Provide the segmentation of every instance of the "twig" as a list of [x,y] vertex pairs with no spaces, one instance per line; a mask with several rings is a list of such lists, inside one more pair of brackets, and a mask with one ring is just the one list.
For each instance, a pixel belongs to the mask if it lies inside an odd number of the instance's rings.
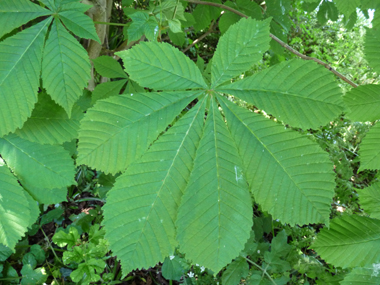
[[197,43],[206,37],[214,31],[214,21],[213,21],[208,30],[208,31],[195,40],[188,46],[184,49],[181,51],[184,53],[186,52],[191,48]]
[[[291,47],[272,34],[269,36],[283,47],[292,53],[305,60],[311,60],[323,66],[347,83],[354,87],[355,88],[359,86],[353,82],[343,75],[334,69],[328,64],[316,58],[310,57],[302,54]],[[214,6],[234,13],[242,17],[247,18],[248,18],[248,16],[241,12],[225,5],[212,2],[203,1],[189,0],[184,0],[184,1],[195,4]]]
[[266,269],[264,269],[256,263],[252,261],[243,255],[241,254],[240,256],[244,258],[248,263],[250,263],[258,268],[263,271],[263,275],[264,274],[269,278],[272,283],[276,285],[276,283],[275,282],[267,272]]

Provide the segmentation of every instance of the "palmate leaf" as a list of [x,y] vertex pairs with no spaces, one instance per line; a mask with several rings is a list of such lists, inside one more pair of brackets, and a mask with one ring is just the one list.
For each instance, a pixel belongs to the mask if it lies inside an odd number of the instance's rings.
[[321,66],[313,62],[294,59],[289,61],[283,62],[249,77],[231,84],[222,86],[215,90],[221,92],[228,93],[250,103],[281,120],[293,126],[301,127],[302,129],[317,128],[326,124],[337,117],[343,110],[343,102],[341,96],[341,91],[334,79],[331,73]]
[[39,83],[39,76],[41,69],[41,61],[45,36],[51,19],[49,18],[15,35],[0,42],[0,101],[2,102],[0,105],[0,137],[21,127],[26,120],[31,114],[33,108],[37,100],[37,94]]
[[252,224],[252,203],[242,168],[242,163],[237,151],[236,146],[218,109],[217,103],[213,97],[211,101],[203,134],[197,151],[193,169],[184,195],[178,210],[177,229],[177,236],[180,246],[180,251],[186,254],[187,259],[218,272],[228,263],[240,253],[249,237]]
[[288,130],[281,125],[266,118],[230,103],[225,98],[220,98],[230,131],[235,141],[242,159],[248,182],[254,195],[255,200],[267,211],[282,222],[292,224],[324,223],[328,224],[332,198],[334,194],[334,181],[333,166],[327,154],[321,150],[319,146],[305,137],[294,131]]
[[355,121],[374,121],[380,118],[380,85],[362,85],[347,92],[343,98],[345,103],[351,110],[345,114],[352,120]]
[[103,100],[98,101],[94,107],[88,111],[81,123],[81,128],[79,134],[78,154],[79,153],[78,163],[88,165],[108,173],[114,174],[125,169],[130,164],[139,157],[147,150],[149,146],[158,136],[193,99],[200,95],[200,92],[182,91],[182,92],[140,93],[116,96]]
[[360,145],[359,153],[360,161],[360,166],[358,172],[362,171],[365,169],[380,169],[380,131],[380,124],[378,123],[371,128],[363,139]]
[[74,164],[68,153],[61,146],[51,145],[43,145],[25,140],[20,138],[14,134],[11,134],[0,139],[0,152],[2,157],[17,176],[23,186],[32,192],[34,188],[45,189],[60,188],[76,184],[74,179],[75,171]]
[[206,88],[207,86],[200,71],[192,61],[177,49],[166,43],[144,42],[129,50],[117,53],[123,60],[126,64],[126,70],[132,79],[142,86],[158,90],[181,90],[191,88]]
[[29,201],[26,197],[27,193],[23,189],[18,183],[16,178],[10,172],[6,165],[0,163],[0,239],[0,243],[8,247],[13,250],[17,242],[24,234],[30,224],[28,217],[32,214],[29,205]]
[[178,207],[193,165],[192,165],[195,154],[203,129],[204,119],[205,99],[202,99],[199,103],[154,143],[147,153],[140,159],[128,167],[127,171],[119,177],[113,189],[108,193],[107,202],[104,208],[104,224],[106,228],[106,236],[112,250],[116,253],[122,264],[125,273],[137,268],[153,266],[160,261],[163,261],[166,256],[173,255],[177,243],[175,237],[175,221]]
[[66,27],[68,29],[81,38],[92,39],[100,43],[101,43],[95,29],[94,24],[91,18],[83,13],[88,10],[92,6],[79,3],[69,3],[61,6],[58,13],[59,19],[61,19],[63,23]]
[[369,216],[372,218],[380,219],[380,183],[378,182],[370,186],[363,189],[356,189],[359,195],[361,208],[367,213],[371,215]]
[[380,220],[355,215],[347,216],[349,215],[333,219],[330,225],[330,229],[325,228],[319,233],[316,241],[311,247],[327,262],[337,266],[345,268],[350,267],[359,267],[370,266],[375,263],[379,263],[380,259]]
[[51,14],[51,11],[43,8],[33,3],[29,0],[2,0],[0,3],[0,26],[2,27],[0,31],[0,38],[14,29],[36,18],[41,16],[45,16]]
[[211,88],[213,88],[236,76],[249,69],[251,66],[262,58],[263,52],[269,48],[269,43],[270,39],[269,34],[269,26],[271,19],[268,19],[264,21],[257,21],[253,19],[243,19],[231,26],[219,42],[215,53],[213,57],[211,71]]
[[21,129],[16,130],[15,134],[24,139],[42,144],[61,144],[64,142],[70,141],[77,136],[77,134],[79,127],[79,122],[83,116],[83,112],[76,104],[73,109],[71,118],[69,119],[64,109],[53,101],[44,91],[39,94],[39,99],[34,109],[30,118],[25,123]]
[[380,271],[379,264],[373,264],[372,266],[364,267],[366,268],[361,267],[355,268],[345,276],[344,280],[340,282],[340,285],[376,285],[380,284]]
[[366,30],[365,40],[364,51],[368,64],[373,68],[375,72],[380,73],[380,57],[378,56],[378,52],[380,44],[380,13],[375,13],[374,20],[373,18],[372,24],[372,28]]
[[57,103],[62,106],[70,117],[73,105],[82,94],[82,90],[87,84],[90,77],[90,73],[91,67],[86,50],[81,46],[78,42],[63,26],[59,20],[55,20],[45,45],[43,62],[42,75],[43,84],[47,92],[53,99]]

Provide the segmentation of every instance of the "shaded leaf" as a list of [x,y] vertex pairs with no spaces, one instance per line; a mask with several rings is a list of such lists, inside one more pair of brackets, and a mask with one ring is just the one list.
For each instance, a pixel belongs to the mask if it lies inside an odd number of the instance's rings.
[[380,45],[380,13],[375,13],[374,19],[372,21],[372,28],[366,30],[364,49],[365,56],[368,63],[374,70],[375,72],[380,73],[380,58],[378,55],[378,53]]
[[96,70],[101,76],[111,78],[128,78],[121,66],[120,63],[113,58],[109,56],[101,56],[91,60],[95,63],[94,64]]
[[29,216],[31,212],[29,207],[29,203],[24,194],[25,192],[22,187],[18,184],[17,180],[10,172],[6,165],[0,163],[0,195],[2,198],[0,202],[0,243],[6,246],[10,249],[13,250],[18,241],[24,234],[26,232],[29,225],[29,220],[24,218]]
[[62,25],[57,19],[52,26],[49,36],[45,46],[43,62],[42,75],[43,84],[47,92],[52,98],[57,103],[63,107],[68,115],[71,116],[72,108],[74,104],[82,94],[83,88],[87,85],[90,75],[91,66],[89,60],[87,52],[78,42]]
[[380,284],[380,274],[379,276],[380,271],[379,264],[373,264],[372,267],[367,267],[363,268],[361,267],[355,268],[345,276],[344,280],[340,282],[340,285],[353,285],[351,284],[360,285],[376,285]]
[[330,224],[330,229],[325,228],[319,233],[316,242],[310,247],[316,250],[319,255],[327,262],[337,266],[345,268],[350,267],[359,267],[370,266],[374,263],[379,263],[380,259],[380,220],[355,215],[351,215],[333,219]]
[[222,279],[222,284],[225,285],[233,285],[240,284],[240,280],[248,275],[249,271],[249,266],[247,262],[244,258],[240,257],[236,259],[227,266],[226,271],[223,272]]
[[119,80],[115,81],[112,81],[99,84],[96,86],[92,94],[92,104],[101,99],[106,99],[113,96],[119,95],[121,90],[123,87],[127,82],[127,80]]
[[375,183],[370,186],[363,189],[356,189],[359,195],[361,208],[373,218],[380,219],[380,183],[378,182],[376,183]]
[[60,187],[65,187],[76,183],[74,179],[75,170],[73,161],[65,150],[61,146],[53,145],[43,145],[22,139],[15,135],[11,134],[0,139],[0,152],[4,160],[17,176],[23,186],[30,190],[34,188],[49,189]]
[[61,144],[64,142],[70,141],[77,137],[77,133],[79,128],[79,122],[83,116],[82,110],[77,106],[73,107],[71,118],[68,118],[67,114],[63,108],[57,104],[44,92],[40,92],[38,101],[34,109],[30,118],[25,123],[21,129],[16,130],[15,134],[24,139],[42,144]]
[[362,85],[352,89],[343,97],[345,103],[351,110],[346,114],[351,120],[358,121],[374,121],[380,119],[380,115],[379,111],[380,107],[380,85],[370,84],[372,85]]
[[376,125],[372,126],[363,139],[360,145],[359,153],[360,161],[360,166],[358,172],[362,171],[365,169],[380,169],[380,150],[379,146],[380,136],[380,125],[378,122]]
[[0,105],[0,137],[21,127],[26,120],[31,114],[33,108],[37,100],[37,93],[39,85],[39,76],[41,69],[41,60],[45,36],[51,20],[50,18],[38,23],[38,24],[0,42],[0,101],[2,102]]
[[6,34],[10,32],[14,29],[19,27],[36,18],[41,16],[45,16],[51,14],[51,11],[45,9],[40,6],[35,4],[28,0],[2,0],[0,3],[0,26],[2,27],[0,31],[0,39]]

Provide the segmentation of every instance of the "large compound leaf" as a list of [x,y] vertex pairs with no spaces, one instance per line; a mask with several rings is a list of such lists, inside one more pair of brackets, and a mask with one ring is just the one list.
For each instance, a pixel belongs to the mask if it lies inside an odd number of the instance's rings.
[[217,91],[228,93],[248,102],[283,121],[291,125],[306,129],[311,128],[316,129],[334,119],[343,111],[343,103],[340,89],[331,73],[321,66],[313,62],[294,59],[289,61],[283,62],[249,77],[231,84],[220,87]]
[[17,180],[10,172],[6,165],[0,163],[0,239],[0,243],[8,247],[13,250],[14,247],[18,241],[25,233],[29,224],[29,217],[31,212],[29,208],[29,202],[25,196],[25,192],[22,187],[18,184]]
[[380,169],[380,124],[378,123],[371,128],[361,142],[359,151],[360,163],[359,172],[365,169]]
[[142,86],[158,90],[179,90],[191,88],[208,88],[202,76],[200,71],[192,61],[176,48],[166,43],[144,42],[129,50],[116,53],[123,59],[126,70],[132,79]]
[[52,97],[55,102],[62,106],[70,117],[73,105],[78,99],[82,95],[83,89],[87,84],[90,77],[91,66],[89,60],[87,52],[78,42],[63,26],[57,19],[52,26],[45,48],[44,53],[42,74],[43,84],[46,89],[48,94]]
[[51,19],[47,19],[34,26],[0,42],[0,103],[0,137],[21,127],[26,120],[31,114],[33,108],[37,100],[37,94],[39,83],[39,77],[41,69],[41,59],[43,50],[44,40]]
[[142,158],[128,167],[127,171],[118,178],[114,187],[107,196],[107,202],[104,209],[106,236],[112,250],[121,261],[124,272],[129,272],[133,269],[152,266],[161,261],[166,257],[173,254],[177,243],[175,239],[175,221],[178,207],[192,168],[196,150],[203,130],[204,120],[204,99],[159,138]]
[[252,65],[261,59],[263,54],[269,47],[270,36],[269,38],[269,26],[271,19],[268,19],[264,21],[258,21],[254,19],[248,19],[242,18],[239,22],[231,26],[225,34],[220,39],[215,53],[213,57],[211,70],[212,88],[219,85],[249,69]]
[[242,164],[234,142],[220,113],[215,99],[212,97],[203,134],[197,151],[193,170],[179,208],[177,224],[177,237],[180,247],[180,251],[186,254],[186,258],[217,272],[237,256],[244,247],[245,243],[249,237],[252,224],[252,204],[249,192],[242,168]]
[[14,29],[38,17],[48,15],[52,12],[39,6],[33,3],[29,0],[1,0],[0,3],[0,38]]
[[71,118],[68,118],[67,114],[63,108],[55,103],[44,91],[39,94],[39,100],[34,109],[30,118],[25,123],[22,128],[17,130],[15,133],[20,137],[24,139],[42,144],[62,144],[63,142],[70,141],[74,138],[76,138],[79,127],[79,122],[83,116],[83,112],[76,104],[73,109]]
[[125,169],[130,164],[139,157],[147,150],[149,146],[158,136],[193,99],[201,94],[197,92],[184,91],[172,93],[168,92],[156,93],[139,93],[127,95],[114,96],[107,99],[98,101],[94,107],[88,111],[81,123],[81,128],[79,132],[79,142],[78,151],[79,155],[78,164],[85,164],[101,170],[105,172],[114,174]]
[[14,134],[11,134],[0,139],[0,152],[2,157],[17,176],[23,186],[31,191],[34,188],[48,189],[66,187],[76,183],[74,179],[75,171],[74,164],[67,151],[64,150],[63,147],[54,145],[43,145],[25,140],[20,138]]
[[330,225],[330,229],[325,228],[320,232],[316,241],[311,247],[316,250],[319,255],[327,262],[337,266],[345,268],[350,267],[359,267],[370,266],[374,263],[379,263],[380,259],[380,220],[355,215],[347,216],[349,215],[333,219]]
[[359,0],[334,0],[334,2],[339,11],[343,14],[348,18],[353,12],[356,12],[356,8],[360,6],[361,5],[361,1]]
[[365,40],[364,53],[365,53],[368,64],[378,73],[380,73],[380,57],[378,56],[379,52],[380,42],[380,13],[378,12],[377,12],[372,22],[372,28],[366,30]]
[[374,121],[380,118],[380,85],[362,85],[349,91],[343,98],[345,103],[351,110],[346,114],[351,120],[356,121]]
[[373,218],[380,219],[380,183],[378,182],[370,186],[363,189],[356,189],[359,195],[361,208]]
[[100,43],[101,43],[95,29],[94,24],[91,18],[83,13],[88,10],[92,6],[79,3],[69,3],[62,6],[58,14],[59,17],[62,21],[66,28],[81,38],[92,39]]
[[96,70],[101,76],[111,78],[128,78],[118,61],[117,61],[113,58],[109,56],[100,56],[100,57],[93,59],[92,60],[94,64]]
[[345,276],[344,280],[340,282],[340,285],[376,285],[380,284],[380,264],[374,264],[365,268],[360,267],[356,268],[355,268]]
[[247,179],[256,200],[264,210],[272,214],[274,218],[290,224],[328,223],[332,198],[334,194],[334,181],[333,166],[327,154],[321,150],[319,146],[305,137],[294,131],[288,130],[283,126],[268,119],[263,116],[239,107],[225,99],[221,98],[221,103],[232,135],[238,147],[239,153],[242,158]]

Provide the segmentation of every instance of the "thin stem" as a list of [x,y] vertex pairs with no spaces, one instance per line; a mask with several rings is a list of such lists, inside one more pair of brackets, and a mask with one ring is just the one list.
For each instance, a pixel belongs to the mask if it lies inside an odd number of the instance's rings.
[[43,233],[43,234],[45,238],[48,243],[49,246],[52,251],[54,256],[55,256],[59,263],[62,263],[60,264],[64,265],[57,255],[54,249],[51,244],[49,239],[46,235],[44,231],[40,225],[41,232]]
[[243,255],[239,255],[242,257],[249,263],[255,266],[259,269],[263,271],[263,275],[264,273],[270,280],[273,284],[277,285],[273,279],[271,277],[266,270],[267,269],[264,269],[256,263],[252,261]]
[[208,31],[192,42],[192,44],[191,44],[181,51],[184,53],[186,52],[191,48],[197,43],[206,37],[213,32],[214,28],[214,21],[213,21],[208,30]]
[[95,24],[111,25],[116,26],[128,26],[128,24],[115,23],[105,22],[94,21]]
[[[353,82],[326,63],[316,58],[310,57],[302,54],[291,47],[272,34],[270,34],[270,37],[286,49],[297,56],[305,60],[311,60],[323,66],[340,78],[344,81],[349,84],[355,88],[359,86]],[[248,18],[248,16],[241,12],[225,5],[212,2],[203,1],[189,0],[184,0],[184,1],[195,4],[214,6],[234,13],[242,17],[247,18]]]

